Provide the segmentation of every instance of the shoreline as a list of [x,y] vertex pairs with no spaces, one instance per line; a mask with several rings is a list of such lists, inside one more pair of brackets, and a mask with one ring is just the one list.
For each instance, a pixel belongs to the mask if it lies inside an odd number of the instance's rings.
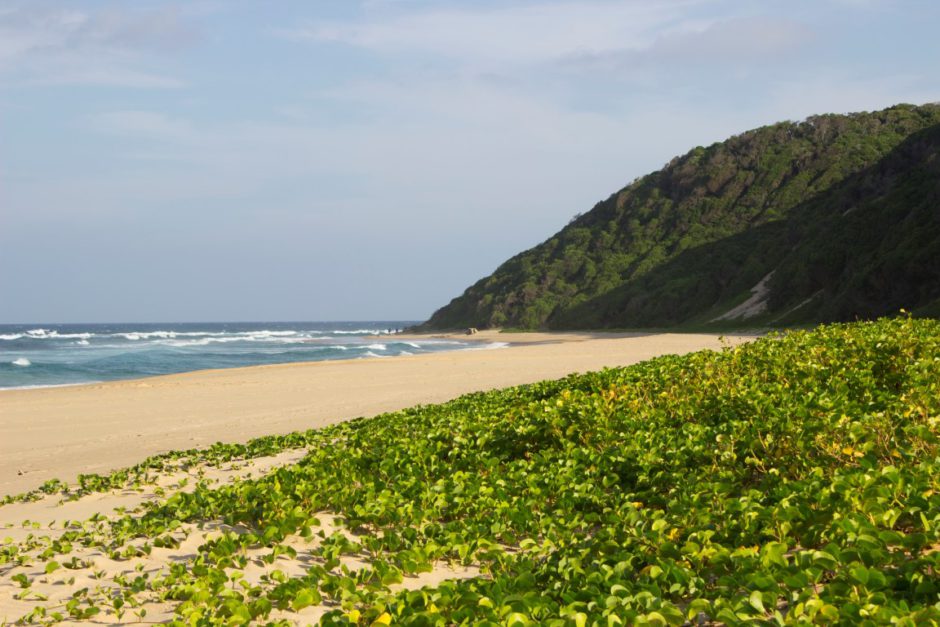
[[[218,368],[199,368],[192,370],[108,379],[97,379],[85,381],[62,383],[34,384],[8,387],[0,387],[0,395],[10,391],[82,386],[127,381],[147,380],[160,377],[220,370],[228,370],[244,368],[261,368],[265,367],[298,364],[308,364],[332,361],[353,361],[365,359],[396,357],[400,355],[365,355],[356,357],[323,359],[309,359],[298,361],[286,361],[282,362],[249,364]],[[379,335],[366,335],[360,337],[377,342],[388,342],[389,338],[402,337],[401,341],[440,340],[455,341],[457,336],[427,335],[383,334]],[[479,350],[471,346],[431,352],[446,352],[466,350]],[[471,343],[488,341],[467,336],[458,339]]]
[[[656,333],[634,332],[581,332],[577,331],[545,332],[510,332],[504,333],[498,329],[480,331],[472,335],[456,331],[446,332],[377,334],[361,336],[365,339],[388,342],[390,337],[403,342],[432,340],[457,341],[482,344],[486,343],[506,345],[489,347],[469,346],[434,352],[453,352],[483,350],[538,344],[586,341],[592,339],[611,339],[629,337],[638,337]],[[262,368],[274,366],[313,364],[323,362],[356,361],[366,359],[385,359],[408,355],[370,355],[357,357],[314,360],[291,361],[242,365],[223,368],[204,368],[159,374],[111,379],[101,379],[86,381],[63,383],[37,384],[9,387],[0,387],[0,396],[7,392],[14,391],[85,386],[119,382],[142,381],[163,377],[186,374],[250,368]],[[416,355],[434,354],[429,352]],[[749,335],[743,332],[737,335]]]
[[[467,349],[404,356],[275,364],[198,371],[61,387],[4,390],[0,412],[0,496],[32,490],[53,477],[72,483],[80,473],[105,473],[135,464],[150,455],[211,445],[216,442],[243,442],[255,437],[323,427],[341,421],[403,409],[414,405],[445,402],[467,393],[523,384],[606,367],[624,366],[664,354],[681,353],[723,346],[746,342],[753,336],[705,334],[532,334],[502,334],[497,341],[510,341],[508,347],[491,350]],[[498,332],[488,331],[463,338],[482,342],[491,341]]]

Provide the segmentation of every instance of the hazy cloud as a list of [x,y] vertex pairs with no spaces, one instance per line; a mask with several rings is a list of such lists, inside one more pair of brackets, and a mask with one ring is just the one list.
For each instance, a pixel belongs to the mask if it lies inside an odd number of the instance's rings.
[[688,28],[681,32],[666,33],[647,46],[608,51],[601,53],[583,53],[572,55],[565,60],[566,64],[575,69],[593,68],[607,70],[618,70],[667,64],[680,64],[686,67],[704,64],[754,64],[777,60],[787,63],[790,59],[785,55],[798,51],[815,39],[815,33],[809,25],[785,18],[747,17],[717,21],[700,27]]
[[80,84],[120,86],[144,88],[173,88],[183,85],[180,80],[168,76],[152,67],[162,54],[193,44],[199,37],[197,30],[183,19],[182,13],[176,8],[144,9],[111,8],[84,11],[56,7],[43,2],[21,4],[0,11],[0,74],[30,83]]
[[92,116],[90,120],[91,125],[95,130],[126,135],[140,135],[153,138],[174,139],[181,139],[190,137],[193,129],[188,122],[173,118],[163,113],[150,111],[132,110],[123,110],[104,113]]
[[[255,289],[225,289],[206,302],[205,287],[224,274],[291,296],[265,304],[265,316],[286,319],[425,315],[511,255],[543,239],[616,189],[689,149],[765,124],[821,112],[877,109],[901,101],[923,102],[940,98],[936,61],[940,48],[931,30],[940,13],[932,3],[882,3],[855,9],[843,0],[609,0],[355,0],[255,2],[73,0],[0,2],[0,129],[8,146],[0,155],[3,189],[0,267],[5,321],[75,318],[78,301],[98,318],[229,318],[259,312]],[[100,300],[57,291],[62,267],[101,292]],[[69,89],[71,85],[108,85],[110,89]],[[27,89],[52,82],[58,89]]]
[[429,9],[360,22],[339,22],[313,23],[283,32],[289,37],[324,42],[337,42],[383,52],[418,52],[471,62],[499,64],[542,61],[583,51],[602,51],[647,43],[653,40],[660,29],[669,27],[691,6],[701,4],[700,0],[664,0],[647,2],[565,2],[473,8]]

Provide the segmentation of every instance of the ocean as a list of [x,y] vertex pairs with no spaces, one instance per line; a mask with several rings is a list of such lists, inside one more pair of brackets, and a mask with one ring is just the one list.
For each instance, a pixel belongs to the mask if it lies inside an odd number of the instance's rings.
[[14,325],[0,325],[0,389],[54,386],[136,378],[197,370],[296,362],[382,357],[446,351],[502,347],[504,343],[481,344],[477,342],[431,338],[415,340],[396,337],[397,330],[413,325],[415,321],[372,321],[363,322],[199,323]]

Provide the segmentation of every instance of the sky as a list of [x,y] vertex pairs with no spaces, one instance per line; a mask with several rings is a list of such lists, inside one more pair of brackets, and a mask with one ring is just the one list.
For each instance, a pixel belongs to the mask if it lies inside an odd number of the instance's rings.
[[423,319],[513,255],[540,242],[637,177],[660,168],[674,156],[758,126],[820,113],[881,109],[895,103],[940,102],[940,3],[929,0],[499,0],[361,0],[132,2],[0,0],[0,323]]

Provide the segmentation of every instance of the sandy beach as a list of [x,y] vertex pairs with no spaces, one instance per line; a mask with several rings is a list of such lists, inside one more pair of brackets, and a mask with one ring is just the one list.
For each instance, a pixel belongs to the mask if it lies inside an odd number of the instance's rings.
[[[257,436],[301,430],[419,404],[445,401],[465,393],[558,377],[569,373],[635,363],[663,353],[680,353],[738,343],[751,338],[682,334],[500,334],[488,331],[474,336],[479,349],[396,357],[300,363],[208,371],[72,387],[0,391],[0,494],[20,493],[54,477],[73,482],[79,473],[102,472],[131,465],[155,453],[204,446],[217,441],[238,442]],[[191,559],[206,543],[240,530],[218,521],[184,524],[173,532],[179,546],[153,546],[127,559],[95,545],[71,546],[69,568],[52,570],[38,555],[42,548],[76,525],[65,521],[111,520],[125,515],[140,516],[148,507],[200,485],[215,488],[299,462],[308,452],[302,447],[250,459],[235,459],[217,464],[201,462],[166,468],[147,483],[63,499],[60,493],[0,507],[0,525],[9,541],[22,543],[24,564],[7,564],[0,580],[0,621],[15,621],[47,606],[61,610],[83,590],[95,590],[98,599],[111,599],[122,580],[140,576],[159,578],[174,564]],[[324,539],[341,533],[351,543],[358,539],[333,510],[317,511],[317,536],[290,536],[283,542],[294,551],[269,559],[270,548],[259,545],[245,551],[246,565],[238,574],[252,585],[260,585],[277,570],[291,577],[302,577]],[[426,570],[390,586],[392,592],[439,585],[446,580],[481,576],[478,566],[439,561]],[[172,620],[177,603],[144,591],[131,611],[145,613],[148,623]],[[336,605],[328,599],[301,609],[275,610],[269,618],[311,625]],[[352,572],[371,566],[375,557],[361,551],[342,555],[339,563]],[[108,607],[105,601],[97,623],[124,623],[133,618]],[[491,348],[509,341],[509,347]]]
[[0,495],[13,494],[32,489],[52,478],[73,482],[79,473],[103,473],[133,464],[153,454],[208,445],[217,441],[238,442],[258,436],[319,427],[340,421],[421,404],[442,402],[469,392],[498,388],[613,366],[628,365],[662,354],[687,352],[747,341],[751,337],[690,334],[481,333],[471,338],[483,342],[510,342],[510,347],[396,357],[278,365],[195,372],[142,379],[67,387],[1,391],[0,396]]

